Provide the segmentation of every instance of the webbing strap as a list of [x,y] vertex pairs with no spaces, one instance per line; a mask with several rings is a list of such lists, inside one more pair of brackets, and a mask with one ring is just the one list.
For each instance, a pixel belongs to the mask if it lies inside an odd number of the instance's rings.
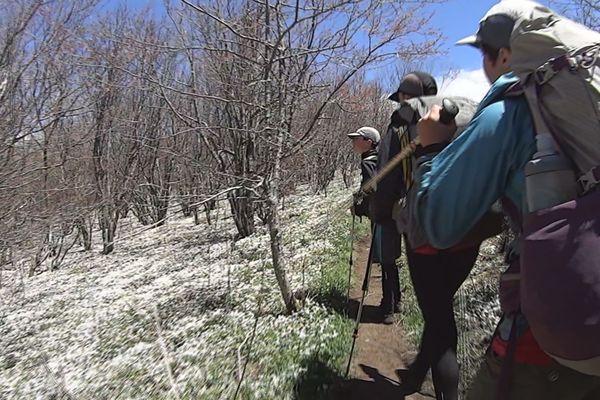
[[507,349],[502,364],[500,375],[498,382],[497,394],[496,395],[497,400],[511,400],[511,392],[513,377],[513,369],[515,361],[515,356],[517,344],[517,322],[518,313],[514,313],[513,316]]
[[530,110],[534,123],[536,134],[542,134],[546,133],[551,134],[551,132],[547,125],[543,116],[541,112],[541,108],[539,102],[537,84],[530,82],[524,86],[524,90],[526,94],[526,98],[530,107]]

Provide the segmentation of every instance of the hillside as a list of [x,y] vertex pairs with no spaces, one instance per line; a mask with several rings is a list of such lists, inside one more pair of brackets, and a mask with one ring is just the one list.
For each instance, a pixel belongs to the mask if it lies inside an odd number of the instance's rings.
[[[124,221],[116,250],[108,256],[99,254],[100,242],[89,252],[76,251],[68,255],[60,270],[40,274],[30,279],[24,278],[16,271],[3,271],[4,288],[0,289],[0,390],[1,399],[52,398],[105,399],[120,398],[158,399],[163,398],[232,398],[242,377],[238,398],[292,398],[297,384],[305,379],[311,364],[320,361],[335,369],[345,354],[349,336],[349,322],[313,297],[345,293],[346,265],[338,260],[347,257],[349,220],[334,216],[349,192],[338,186],[327,197],[306,194],[289,198],[284,213],[284,254],[289,260],[289,278],[293,291],[309,292],[301,311],[291,316],[286,314],[269,261],[268,238],[264,230],[248,238],[231,242],[236,229],[231,218],[222,216],[212,224],[193,225],[193,219],[173,217],[163,226],[145,231],[131,220]],[[343,255],[335,252],[344,246]]]

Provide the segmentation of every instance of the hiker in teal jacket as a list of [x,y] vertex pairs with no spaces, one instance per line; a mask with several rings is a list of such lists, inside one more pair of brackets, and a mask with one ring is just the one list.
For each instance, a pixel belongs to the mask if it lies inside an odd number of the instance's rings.
[[[435,108],[418,123],[418,133],[421,143],[417,150],[418,166],[415,172],[415,183],[418,187],[417,201],[412,204],[410,212],[419,219],[432,245],[441,248],[447,248],[459,243],[496,200],[501,199],[513,222],[526,212],[524,167],[535,151],[534,129],[526,100],[513,85],[518,81],[511,73],[510,35],[515,19],[505,12],[488,16],[481,21],[477,34],[458,42],[476,47],[483,53],[483,69],[492,85],[471,122],[462,134],[448,145],[455,128],[439,124],[439,108]],[[504,399],[585,400],[600,399],[600,377],[585,375],[558,364],[541,350],[520,311],[518,246],[512,245],[506,259],[511,264],[500,280],[500,300],[503,313],[483,363],[470,389],[468,400]],[[510,333],[513,328],[514,353],[509,352]],[[520,2],[507,2],[500,3],[510,7]],[[512,369],[512,373],[502,375],[503,366],[505,371]]]
[[435,146],[419,147],[418,152],[418,168],[416,172],[416,178],[419,183],[418,198],[418,215],[432,245],[439,248],[448,248],[458,243],[501,196],[505,195],[519,207],[524,206],[524,166],[535,151],[535,143],[532,123],[525,97],[520,96],[504,100],[504,92],[517,82],[517,78],[509,73],[498,78],[482,101],[472,121],[462,134],[437,155],[428,149],[435,150]]

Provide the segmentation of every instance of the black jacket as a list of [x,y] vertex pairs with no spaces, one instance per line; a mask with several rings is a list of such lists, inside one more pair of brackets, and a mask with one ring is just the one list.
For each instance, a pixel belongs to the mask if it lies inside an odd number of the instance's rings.
[[[375,175],[377,171],[378,152],[375,148],[366,152],[361,155],[361,187]],[[355,216],[365,216],[370,217],[369,212],[370,209],[369,204],[374,194],[368,194],[359,198],[355,196],[354,203]]]
[[[411,162],[409,158],[395,167],[377,184],[377,188],[371,199],[371,215],[376,223],[384,223],[392,220],[392,210],[395,203],[406,195],[407,187],[407,173],[410,173],[410,168],[407,168],[406,162]],[[380,145],[377,165],[377,169],[381,170],[409,141],[406,122],[398,119],[396,111],[392,116],[390,123]]]

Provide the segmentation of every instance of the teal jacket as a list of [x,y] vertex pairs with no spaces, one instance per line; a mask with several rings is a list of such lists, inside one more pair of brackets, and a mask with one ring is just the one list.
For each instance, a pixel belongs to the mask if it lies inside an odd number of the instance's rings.
[[524,167],[535,151],[535,137],[531,116],[524,96],[512,97],[505,97],[505,91],[518,80],[513,74],[507,74],[500,77],[492,86],[480,104],[472,120],[462,134],[439,153],[420,157],[415,174],[415,182],[419,185],[416,202],[411,207],[410,213],[416,213],[431,244],[438,248],[448,248],[459,243],[462,239],[490,207],[496,201],[503,196],[508,197],[522,212],[526,212]]

